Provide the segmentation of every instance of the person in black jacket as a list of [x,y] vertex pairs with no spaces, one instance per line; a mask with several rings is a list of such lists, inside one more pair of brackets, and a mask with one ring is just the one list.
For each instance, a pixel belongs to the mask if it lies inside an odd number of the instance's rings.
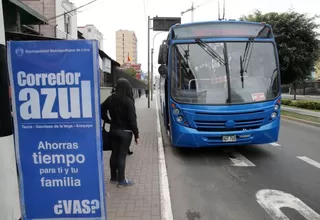
[[[116,89],[115,91],[116,87],[113,87],[111,91],[111,94],[115,94],[115,93]],[[131,155],[134,153],[130,150],[130,148],[129,146],[128,153],[126,154]]]
[[[117,187],[124,187],[133,185],[134,181],[125,178],[125,172],[126,158],[132,139],[132,134],[134,135],[135,143],[138,144],[139,142],[139,132],[137,124],[136,110],[131,85],[128,80],[122,78],[118,80],[115,90],[115,93],[108,97],[101,105],[101,117],[105,122],[110,124],[111,139],[112,151],[110,159],[110,170],[111,176],[110,183],[118,183]],[[108,110],[110,115],[110,120],[107,114]]]

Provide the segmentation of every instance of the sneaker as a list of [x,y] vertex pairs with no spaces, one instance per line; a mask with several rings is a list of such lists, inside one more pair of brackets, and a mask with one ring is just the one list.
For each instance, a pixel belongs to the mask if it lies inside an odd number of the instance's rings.
[[118,181],[113,179],[109,179],[111,180],[109,181],[111,184],[115,184],[119,182]]
[[119,187],[119,188],[131,186],[135,184],[133,180],[130,180],[126,179],[118,183],[117,187]]
[[129,150],[128,153],[128,155],[132,155],[133,153],[133,152]]

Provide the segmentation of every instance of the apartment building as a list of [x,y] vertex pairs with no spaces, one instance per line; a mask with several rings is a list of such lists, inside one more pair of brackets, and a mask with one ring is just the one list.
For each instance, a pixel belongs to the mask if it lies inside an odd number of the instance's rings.
[[137,39],[136,35],[134,31],[124,30],[118,30],[116,33],[116,61],[122,65],[126,63],[138,64],[137,63]]
[[48,25],[39,25],[30,27],[36,32],[40,33],[42,36],[49,37],[64,39],[77,39],[77,15],[74,9],[76,8],[75,4],[68,0],[19,0],[36,11],[48,19]]
[[[78,31],[81,32],[82,36],[86,39],[91,40],[97,40],[99,49],[103,51],[103,34],[92,24],[86,24],[88,25],[78,27]],[[109,73],[111,72],[111,61],[107,59],[102,59],[100,56],[99,61],[99,65],[102,70]]]
[[86,39],[97,40],[99,45],[99,49],[102,50],[103,50],[103,34],[92,24],[86,24],[88,25],[78,27],[78,31],[82,33],[84,38]]

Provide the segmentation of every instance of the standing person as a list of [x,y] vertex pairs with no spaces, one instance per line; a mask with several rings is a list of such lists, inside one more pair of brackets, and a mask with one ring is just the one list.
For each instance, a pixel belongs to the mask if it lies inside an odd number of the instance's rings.
[[[111,140],[112,150],[110,161],[110,170],[111,176],[110,183],[117,183],[117,187],[125,187],[130,186],[134,184],[134,180],[129,180],[125,178],[125,174],[126,158],[132,139],[132,134],[134,135],[135,143],[138,144],[139,142],[139,129],[138,131],[136,112],[132,90],[131,85],[128,80],[123,78],[119,79],[115,89],[115,93],[108,97],[101,105],[101,117],[106,123],[110,123]],[[106,115],[109,111],[111,119]]]
[[148,97],[148,96],[149,91],[147,87],[145,90],[146,97]]
[[141,98],[141,94],[142,92],[140,88],[139,87],[138,92],[139,98]]
[[[111,91],[111,94],[115,94],[116,90],[115,92],[116,89],[116,86],[114,86]],[[131,155],[134,153],[130,150],[130,148],[129,146],[128,153],[126,154]],[[133,96],[133,95],[132,94],[132,96]],[[109,117],[109,116],[108,115],[108,117]]]

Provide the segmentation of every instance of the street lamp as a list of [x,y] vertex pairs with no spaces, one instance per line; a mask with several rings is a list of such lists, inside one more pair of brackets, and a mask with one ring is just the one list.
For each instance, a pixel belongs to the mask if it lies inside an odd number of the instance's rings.
[[154,35],[153,40],[153,44],[151,45],[153,45],[151,49],[151,92],[150,90],[151,94],[151,100],[153,100],[153,68],[154,70],[153,65],[153,60],[154,48],[154,44],[155,38],[158,34],[163,33],[167,33],[164,31],[160,32],[159,32]]
[[[150,108],[150,30],[156,31],[160,31],[164,32],[165,31],[169,31],[170,27],[178,23],[181,23],[181,18],[179,17],[158,17],[158,16],[151,18],[148,15],[147,21],[148,25],[147,29],[148,39],[147,43],[148,47],[148,53],[147,51],[148,57],[148,86],[149,90],[148,97],[148,108]],[[150,21],[153,21],[153,24],[151,28]],[[151,70],[152,72],[154,71],[152,70]]]

